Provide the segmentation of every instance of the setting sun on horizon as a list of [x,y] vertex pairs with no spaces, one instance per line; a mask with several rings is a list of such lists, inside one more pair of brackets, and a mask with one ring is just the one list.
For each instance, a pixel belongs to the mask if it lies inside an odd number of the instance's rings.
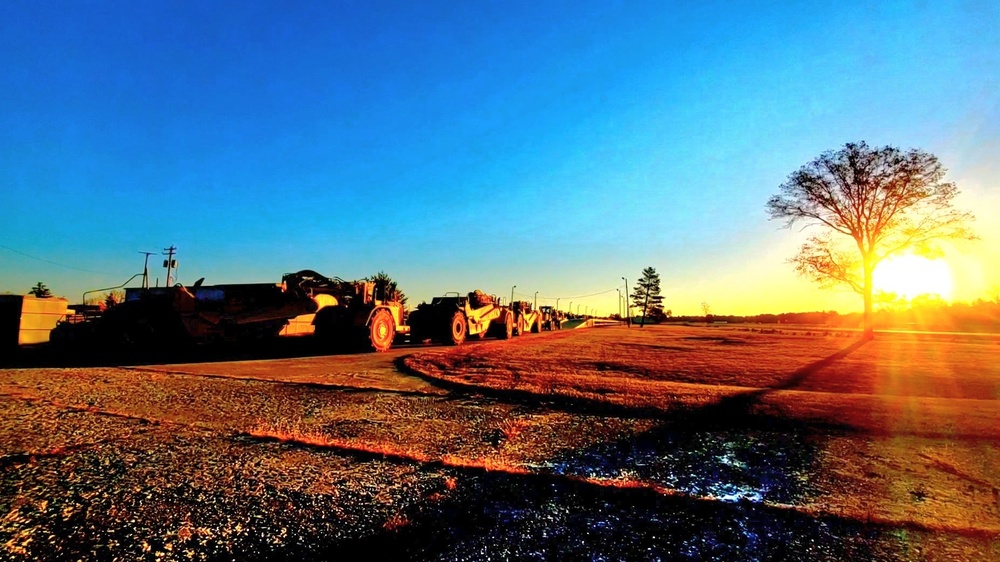
[[936,295],[945,300],[951,300],[954,281],[951,269],[945,259],[931,259],[913,254],[906,254],[896,257],[891,257],[877,266],[873,274],[873,284],[876,291],[895,295],[900,298],[910,300],[921,295]]

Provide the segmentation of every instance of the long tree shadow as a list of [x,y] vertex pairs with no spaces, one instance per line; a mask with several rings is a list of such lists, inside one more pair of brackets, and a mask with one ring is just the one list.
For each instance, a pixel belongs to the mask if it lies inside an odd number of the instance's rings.
[[[824,369],[845,358],[870,341],[862,339],[839,351],[797,369],[786,379],[775,385],[725,397],[714,403],[702,406],[682,417],[699,427],[731,426],[746,421],[753,427],[764,428],[772,426],[778,428],[801,427],[802,423],[770,415],[759,416],[753,408],[761,402],[762,398],[776,391],[795,389]],[[812,425],[822,425],[829,429],[837,428],[837,424],[817,424]],[[850,426],[840,426],[839,429],[848,429]]]
[[[564,395],[556,393],[542,395],[531,391],[516,389],[500,389],[430,376],[407,365],[408,356],[400,356],[394,361],[397,371],[420,378],[431,384],[460,396],[473,394],[501,402],[520,405],[527,410],[553,410],[582,415],[594,415],[623,418],[655,419],[678,426],[689,425],[700,428],[741,425],[762,429],[786,429],[801,428],[806,422],[759,414],[754,408],[764,396],[779,390],[791,390],[801,385],[816,373],[846,357],[868,342],[861,340],[826,357],[808,364],[792,372],[788,378],[776,385],[727,396],[711,403],[692,407],[685,405],[667,407],[631,406],[590,398]],[[814,428],[838,431],[853,431],[853,427],[848,424],[831,421],[822,422],[813,420],[807,423]]]

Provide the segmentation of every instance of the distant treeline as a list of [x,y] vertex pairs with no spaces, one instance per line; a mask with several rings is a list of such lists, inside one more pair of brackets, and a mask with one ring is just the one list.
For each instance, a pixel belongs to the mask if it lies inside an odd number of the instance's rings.
[[[979,300],[973,303],[947,303],[935,300],[919,300],[904,306],[881,307],[874,312],[875,329],[902,329],[936,331],[980,332],[1000,332],[1000,302]],[[835,311],[816,311],[745,316],[727,315],[674,316],[667,318],[666,322],[750,323],[825,326],[832,328],[860,328],[862,324],[862,313],[841,314]]]

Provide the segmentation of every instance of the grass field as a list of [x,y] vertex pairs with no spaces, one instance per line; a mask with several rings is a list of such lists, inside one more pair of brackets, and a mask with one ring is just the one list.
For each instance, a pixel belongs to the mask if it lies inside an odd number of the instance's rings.
[[448,348],[416,346],[381,354],[319,356],[126,367],[32,367],[0,369],[0,559],[336,559],[346,547],[398,559],[477,559],[578,558],[625,559],[998,560],[1000,547],[1000,339],[891,334],[866,343],[825,330],[760,330],[747,327],[646,326],[572,330]]

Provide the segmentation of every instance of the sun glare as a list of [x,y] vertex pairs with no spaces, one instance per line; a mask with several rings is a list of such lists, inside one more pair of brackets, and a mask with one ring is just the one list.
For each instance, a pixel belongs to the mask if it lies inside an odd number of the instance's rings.
[[893,293],[898,297],[909,299],[926,294],[937,295],[941,298],[946,300],[950,299],[953,283],[951,271],[948,265],[944,260],[938,259],[933,260],[910,254],[888,259],[877,266],[873,275],[873,285],[876,291],[882,291],[888,293]]

